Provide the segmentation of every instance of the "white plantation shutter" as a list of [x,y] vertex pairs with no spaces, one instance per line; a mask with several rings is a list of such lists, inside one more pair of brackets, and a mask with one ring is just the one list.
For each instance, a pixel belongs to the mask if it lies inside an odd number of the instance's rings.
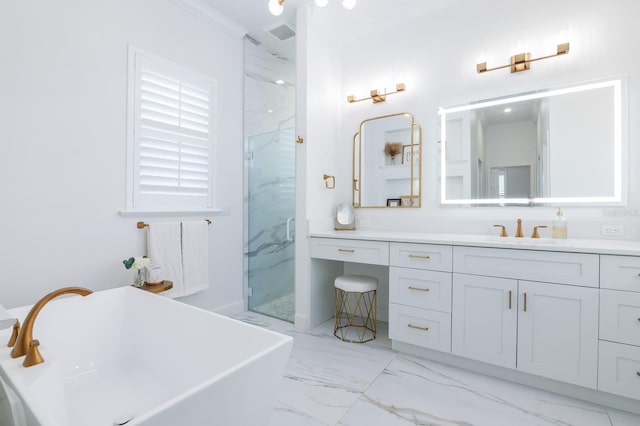
[[133,210],[138,209],[178,210],[183,209],[205,209],[213,207],[213,128],[214,82],[180,67],[135,51],[133,55],[135,80],[133,94],[133,151],[130,156],[132,164],[131,179],[133,188],[130,192]]

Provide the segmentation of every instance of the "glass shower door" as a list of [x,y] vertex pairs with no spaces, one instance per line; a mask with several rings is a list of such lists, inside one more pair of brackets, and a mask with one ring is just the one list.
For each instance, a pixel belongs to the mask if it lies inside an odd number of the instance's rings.
[[295,174],[295,136],[294,127],[249,137],[248,204],[248,284],[251,292],[248,301],[249,310],[292,322],[294,321],[294,270]]

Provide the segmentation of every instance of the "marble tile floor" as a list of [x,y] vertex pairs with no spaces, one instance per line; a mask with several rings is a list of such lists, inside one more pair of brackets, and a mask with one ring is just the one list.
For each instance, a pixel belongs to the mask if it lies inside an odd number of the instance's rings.
[[308,333],[295,332],[292,324],[248,311],[234,318],[294,336],[294,345],[269,426],[399,426],[418,425],[441,426],[526,426],[532,425],[589,426],[640,426],[640,416],[490,377],[393,351],[387,335],[386,323],[378,323],[378,339],[364,344],[346,343],[334,337],[332,319]]

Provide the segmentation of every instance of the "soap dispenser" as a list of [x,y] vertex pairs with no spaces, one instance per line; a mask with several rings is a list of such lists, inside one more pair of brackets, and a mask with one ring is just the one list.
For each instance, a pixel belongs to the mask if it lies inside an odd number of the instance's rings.
[[567,223],[566,219],[563,215],[562,209],[558,208],[556,215],[553,220],[552,229],[552,238],[567,239]]

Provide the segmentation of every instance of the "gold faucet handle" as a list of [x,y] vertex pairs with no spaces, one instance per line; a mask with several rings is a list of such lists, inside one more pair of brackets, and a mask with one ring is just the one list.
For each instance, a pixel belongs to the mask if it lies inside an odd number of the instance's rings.
[[13,347],[15,344],[17,340],[19,334],[20,328],[20,323],[17,319],[13,326],[13,329],[12,334],[9,341],[7,345],[7,347]]
[[38,348],[39,346],[39,340],[35,339],[30,341],[28,351],[23,363],[23,367],[28,367],[36,365],[44,362],[44,359],[41,354]]
[[506,231],[506,227],[503,225],[495,224],[494,227],[499,227],[501,228],[500,237],[506,237],[508,236]]
[[538,231],[539,228],[547,228],[547,226],[535,226],[532,233],[531,238],[540,238]]

